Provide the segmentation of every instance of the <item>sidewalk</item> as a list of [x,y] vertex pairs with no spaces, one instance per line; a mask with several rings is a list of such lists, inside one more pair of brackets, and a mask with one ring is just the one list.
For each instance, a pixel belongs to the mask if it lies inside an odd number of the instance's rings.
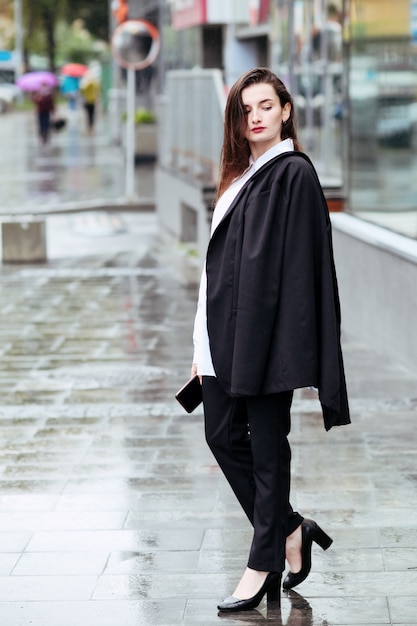
[[[0,134],[2,145],[0,156],[0,214],[30,212],[34,207],[38,210],[55,210],[65,205],[87,204],[91,202],[111,205],[120,202],[125,197],[125,173],[123,148],[113,144],[111,137],[111,122],[108,117],[99,111],[94,135],[88,135],[85,131],[84,110],[80,107],[74,111],[67,109],[66,105],[60,105],[58,115],[67,119],[67,126],[61,132],[52,132],[49,144],[45,146],[39,144],[35,116],[32,111],[7,113],[0,116]],[[153,167],[145,164],[137,168],[136,192],[140,200],[146,203],[153,194]]]
[[[312,574],[295,591],[282,595],[282,611],[267,611],[265,604],[246,614],[218,617],[216,603],[231,593],[245,565],[251,530],[204,442],[201,409],[188,416],[174,400],[174,393],[188,375],[191,356],[191,334],[197,291],[198,270],[176,245],[161,239],[154,212],[119,212],[114,227],[80,225],[74,215],[48,218],[49,261],[43,265],[2,266],[0,270],[1,397],[0,422],[0,617],[4,626],[195,626],[271,624],[294,626],[417,624],[417,434],[414,426],[417,415],[416,374],[344,336],[344,350],[353,424],[325,433],[316,396],[310,391],[295,392],[291,441],[293,453],[293,506],[306,516],[317,520],[335,541],[326,554],[314,547]],[[96,177],[106,177],[99,161]]]

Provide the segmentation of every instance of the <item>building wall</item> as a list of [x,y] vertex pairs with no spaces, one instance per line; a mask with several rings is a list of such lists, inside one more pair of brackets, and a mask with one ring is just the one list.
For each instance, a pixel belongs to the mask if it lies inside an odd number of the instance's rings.
[[207,0],[207,19],[208,23],[221,23],[225,24],[232,23],[244,23],[249,21],[249,0]]
[[342,330],[348,338],[371,345],[382,354],[392,355],[395,361],[417,369],[417,334],[415,330],[416,325],[417,295],[417,242],[346,214],[332,214],[334,251],[339,287],[342,312]]
[[[198,263],[202,265],[209,239],[210,227],[207,220],[208,216],[207,206],[204,201],[201,185],[191,183],[189,179],[182,178],[170,169],[158,164],[155,171],[155,201],[161,233],[168,237],[178,244],[185,244],[192,250]],[[190,230],[190,224],[185,221],[193,223]]]

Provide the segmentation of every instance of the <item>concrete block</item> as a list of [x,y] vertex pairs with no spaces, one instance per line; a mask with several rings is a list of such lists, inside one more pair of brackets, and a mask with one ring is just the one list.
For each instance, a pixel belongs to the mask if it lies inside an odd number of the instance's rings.
[[157,153],[157,135],[156,124],[137,124],[135,128],[135,155],[150,155],[155,156]]
[[3,262],[9,263],[40,262],[46,261],[47,257],[46,242],[46,226],[45,221],[35,221],[31,222],[6,222],[2,224],[2,256]]

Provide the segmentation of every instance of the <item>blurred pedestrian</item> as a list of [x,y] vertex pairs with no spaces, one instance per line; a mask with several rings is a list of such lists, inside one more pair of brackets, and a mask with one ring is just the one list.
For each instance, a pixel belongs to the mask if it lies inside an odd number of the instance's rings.
[[75,111],[77,107],[77,103],[79,91],[79,84],[80,80],[78,77],[68,76],[64,76],[61,83],[60,88],[61,93],[67,98],[68,102],[68,107],[70,111]]
[[[342,18],[335,4],[329,4],[327,10],[327,18],[324,24],[320,27],[314,26],[312,30],[312,36],[311,40],[312,48],[311,52],[314,60],[323,60],[323,53],[326,60],[330,62],[341,62],[342,58],[343,40]],[[310,54],[310,51],[306,49],[306,55]],[[323,50],[323,43],[325,47]]]
[[55,104],[52,90],[47,83],[43,83],[38,90],[33,94],[32,99],[36,106],[36,110],[38,123],[38,132],[42,144],[46,144],[49,140],[51,125],[51,117],[55,110]]
[[83,99],[84,108],[86,112],[87,130],[89,134],[93,134],[95,122],[97,102],[100,94],[100,86],[99,82],[91,72],[87,72],[81,81],[80,86],[80,92]]
[[279,602],[282,573],[287,559],[290,570],[283,583],[285,589],[295,587],[309,575],[313,541],[326,550],[333,541],[313,520],[304,518],[290,506],[290,449],[287,437],[290,430],[290,412],[294,388],[317,387],[326,430],[350,422],[340,339],[340,309],[332,249],[331,226],[326,202],[315,170],[309,158],[302,152],[296,133],[293,100],[282,81],[267,68],[255,68],[243,74],[231,88],[226,105],[220,178],[205,266],[201,279],[198,304],[194,327],[194,355],[191,373],[199,375],[202,386],[206,440],[254,529],[247,567],[233,594],[218,606],[220,611],[240,611],[256,607],[266,593],[269,601]]

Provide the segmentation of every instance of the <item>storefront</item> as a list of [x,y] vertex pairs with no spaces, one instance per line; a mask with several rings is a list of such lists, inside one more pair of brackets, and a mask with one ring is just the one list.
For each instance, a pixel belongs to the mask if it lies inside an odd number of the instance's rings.
[[417,0],[319,0],[179,0],[169,0],[169,21],[164,32],[164,69],[216,68],[221,69],[226,90],[243,71],[256,65],[269,65],[286,83],[295,99],[300,138],[306,151],[311,155],[325,187],[342,200],[332,208],[342,208],[412,237],[417,237]]
[[366,219],[412,237],[417,236],[417,0],[397,0],[394,11],[391,0],[279,0],[271,6],[271,65],[288,83],[296,101],[301,139],[307,152],[313,157],[323,181],[331,185],[341,184],[346,209]]
[[348,181],[344,164],[347,158],[347,87],[344,58],[343,32],[346,16],[345,2],[338,0],[330,2],[319,0],[280,0],[271,5],[271,24],[270,28],[271,50],[271,66],[283,79],[287,84],[295,100],[300,138],[305,150],[313,158],[323,184],[329,189],[334,188],[342,198],[346,198]]

